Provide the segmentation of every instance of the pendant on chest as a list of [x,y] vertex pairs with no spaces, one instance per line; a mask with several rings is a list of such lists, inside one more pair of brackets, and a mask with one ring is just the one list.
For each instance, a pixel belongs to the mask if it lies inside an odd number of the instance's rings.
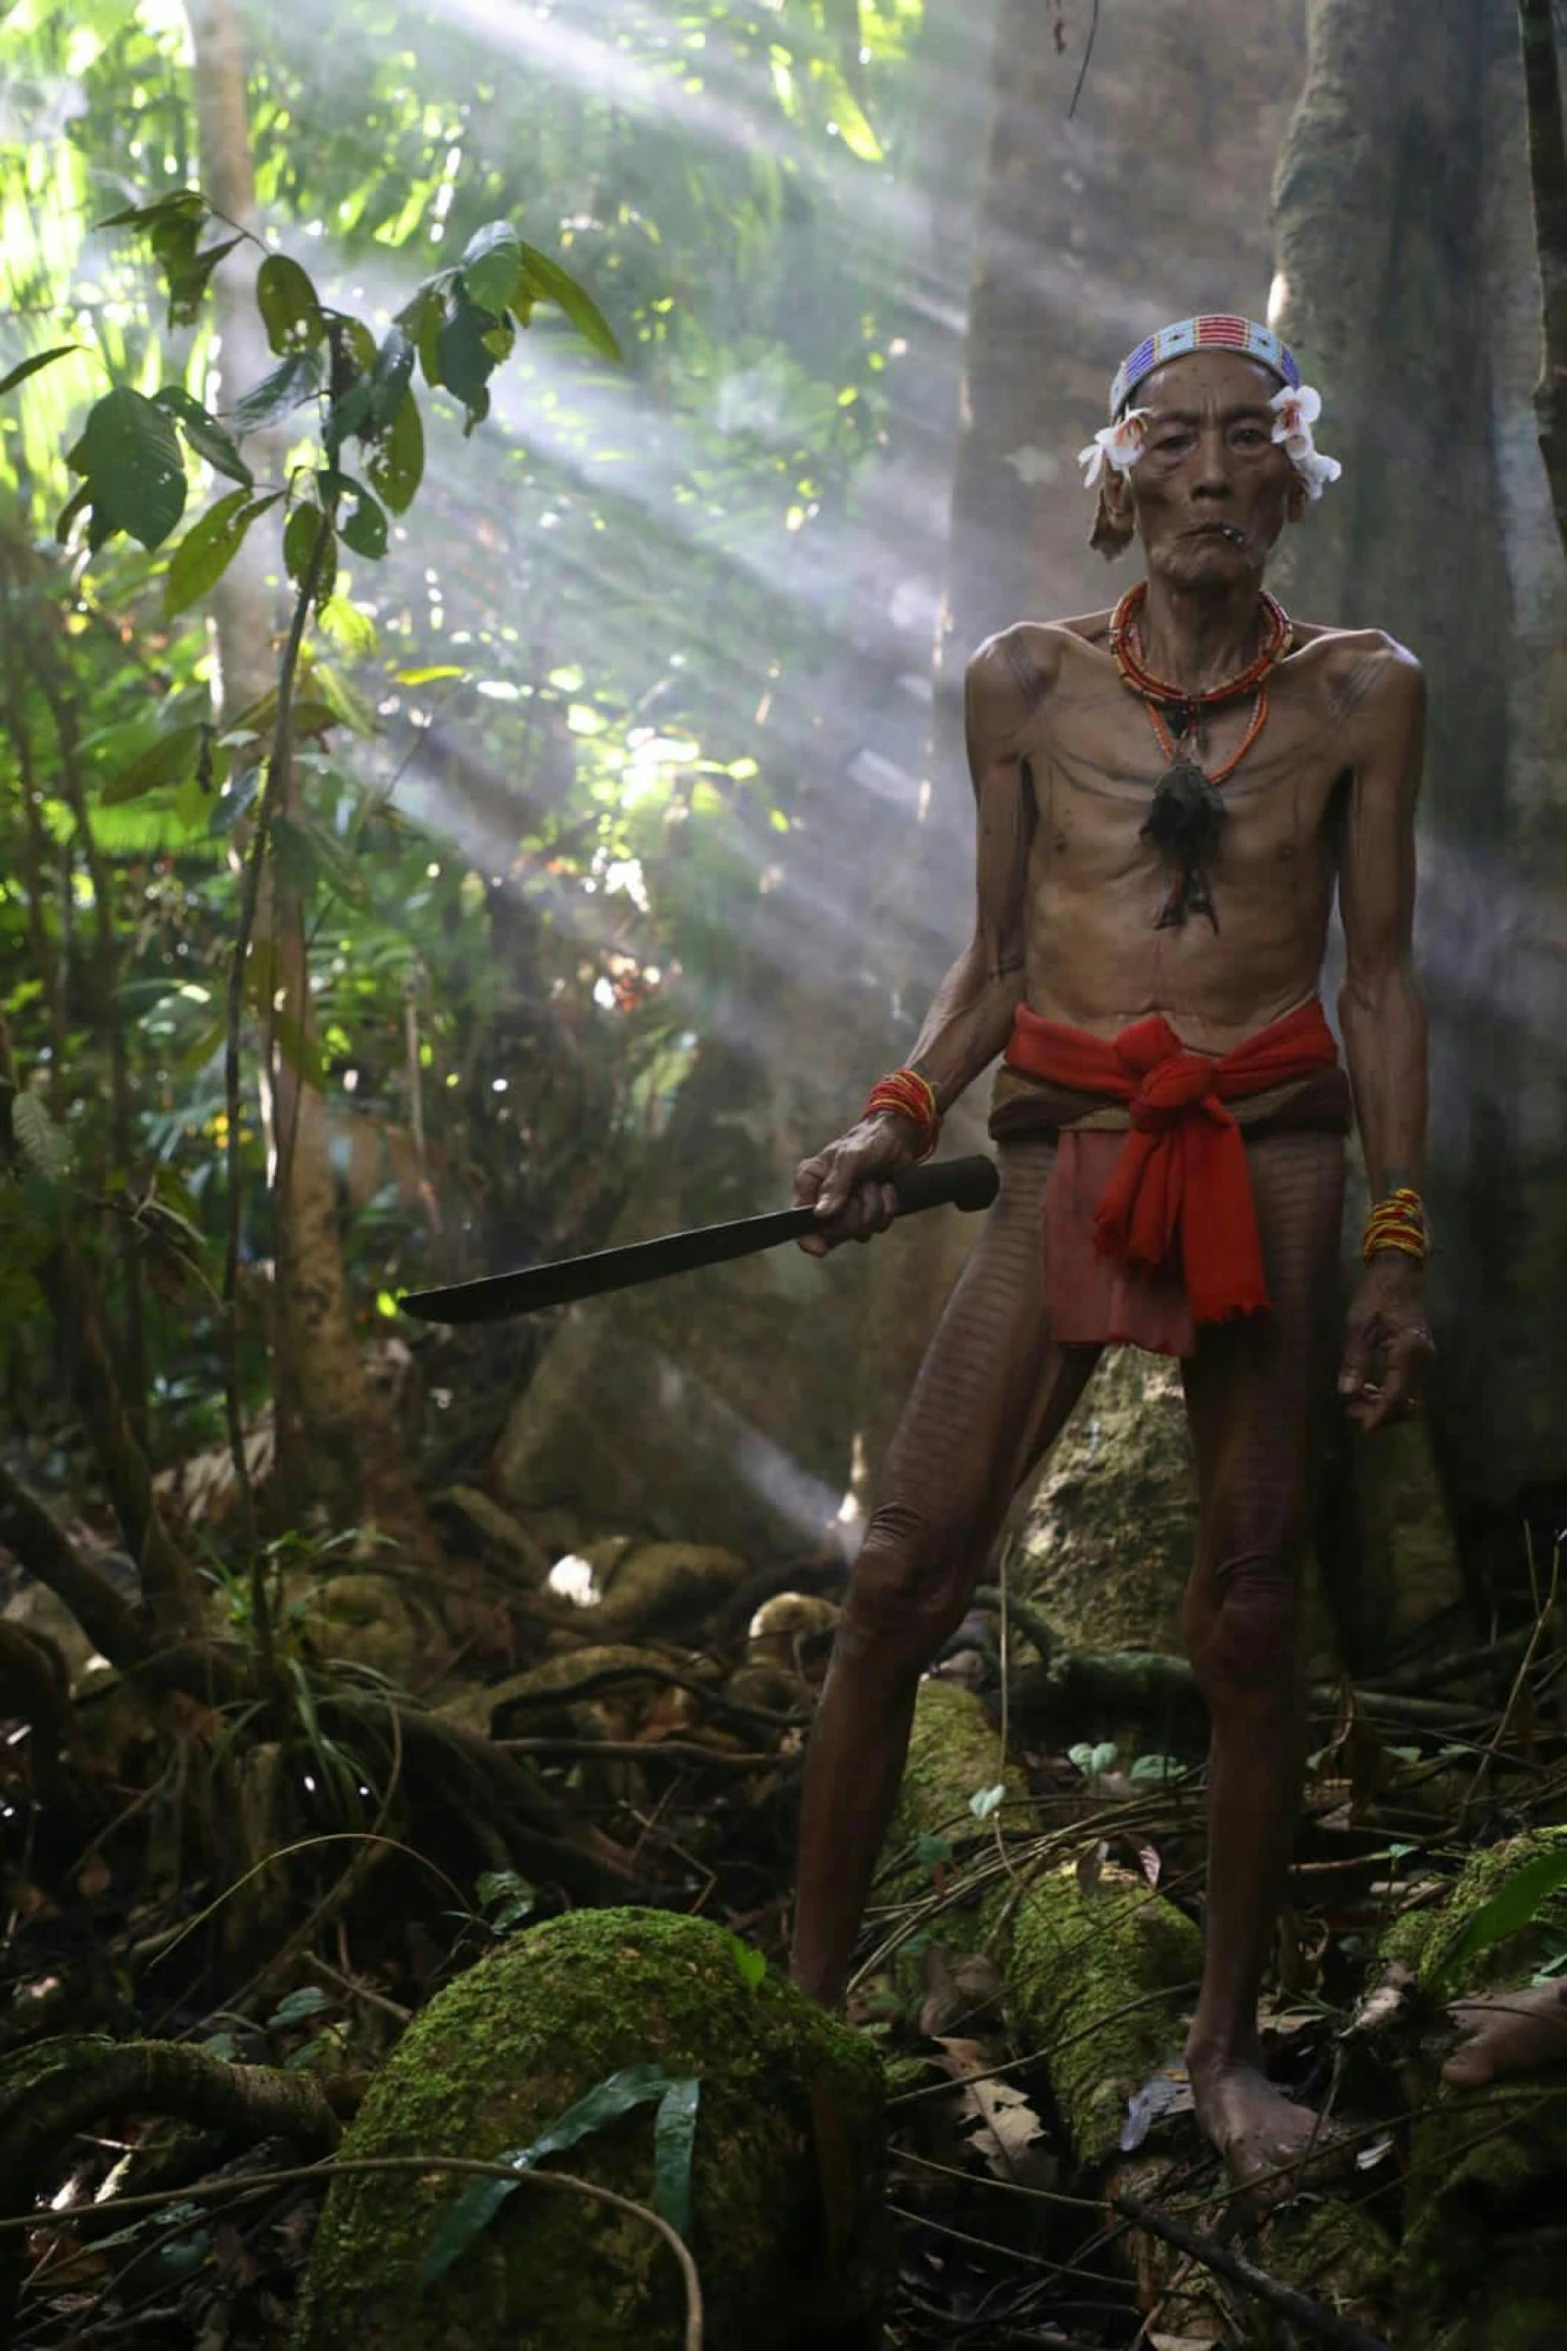
[[1178,746],[1170,765],[1157,780],[1148,817],[1140,833],[1177,869],[1155,927],[1182,927],[1190,915],[1204,914],[1217,932],[1218,924],[1212,901],[1208,869],[1217,854],[1227,812],[1221,794],[1204,770]]

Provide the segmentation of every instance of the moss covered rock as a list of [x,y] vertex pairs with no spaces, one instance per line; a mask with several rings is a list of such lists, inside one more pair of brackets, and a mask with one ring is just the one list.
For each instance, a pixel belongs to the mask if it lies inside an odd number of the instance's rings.
[[[932,1890],[933,1870],[919,1855],[921,1839],[940,1838],[952,1844],[985,1833],[972,1810],[972,1799],[981,1791],[1001,1785],[1005,1792],[1000,1818],[1005,1825],[1016,1826],[1029,1798],[1028,1784],[1015,1764],[1004,1764],[998,1732],[976,1694],[960,1682],[928,1678],[920,1684],[906,1762],[874,1897],[876,1903],[907,1901]],[[999,1904],[977,1891],[974,1899],[942,1912],[937,1930],[941,1941],[966,1948],[985,1942]]]
[[[430,2152],[489,2158],[526,2145],[610,2073],[649,2061],[703,2084],[695,2136],[690,2244],[703,2281],[709,2342],[754,2351],[791,2351],[800,2341],[871,2342],[882,2275],[883,2099],[879,2061],[869,2044],[770,1974],[753,1990],[742,1977],[733,1937],[703,1920],[621,1909],[568,1914],[505,1946],[443,1991],[415,2021],[380,2075],[341,2151],[344,2157]],[[419,2286],[424,2250],[462,2183],[434,2172],[427,2177],[342,2176],[329,2192],[305,2279],[295,2351],[625,2351],[677,2351],[683,2337],[684,2293],[670,2251],[646,2225],[582,2198],[521,2190],[436,2285]],[[585,2139],[563,2161],[567,2169],[645,2204],[653,2181],[652,2109],[644,2106]]]

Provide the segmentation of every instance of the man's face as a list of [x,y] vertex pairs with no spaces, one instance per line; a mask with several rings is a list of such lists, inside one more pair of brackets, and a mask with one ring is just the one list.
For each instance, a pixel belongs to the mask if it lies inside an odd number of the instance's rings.
[[1158,571],[1175,586],[1219,585],[1261,569],[1286,520],[1298,518],[1304,495],[1290,460],[1271,436],[1275,419],[1269,403],[1278,386],[1268,369],[1237,353],[1202,351],[1165,363],[1134,393],[1132,405],[1151,409],[1143,454],[1128,478],[1116,484],[1143,543],[1150,573]]

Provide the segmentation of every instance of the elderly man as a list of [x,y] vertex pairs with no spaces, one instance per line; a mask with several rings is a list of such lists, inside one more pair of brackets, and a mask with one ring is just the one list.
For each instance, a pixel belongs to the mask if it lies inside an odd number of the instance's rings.
[[[1266,2081],[1255,2027],[1258,1992],[1285,1881],[1306,1743],[1297,1590],[1316,1421],[1330,1387],[1346,1135],[1353,1103],[1374,1201],[1337,1381],[1344,1407],[1366,1430],[1410,1409],[1433,1348],[1422,1293],[1426,1027],[1409,966],[1424,694],[1418,663],[1386,634],[1294,622],[1262,586],[1270,550],[1340,470],[1311,441],[1320,404],[1277,335],[1243,318],[1201,317],[1161,330],[1117,371],[1107,426],[1083,454],[1099,502],[1092,543],[1112,555],[1139,538],[1148,575],[1111,612],[1010,628],[981,648],[967,674],[967,741],[977,806],[977,913],[973,938],[941,986],[908,1065],[877,1084],[857,1125],[798,1170],[796,1196],[820,1212],[815,1253],[884,1227],[895,1204],[886,1179],[933,1148],[943,1111],[1001,1053],[992,1113],[1003,1188],[919,1373],[856,1564],[809,1756],[793,1968],[807,1990],[839,2003],[873,1867],[896,1793],[919,1677],[959,1621],[1012,1495],[1060,1430],[1105,1344],[1130,1343],[1180,1357],[1201,1493],[1197,1556],[1183,1611],[1190,1654],[1212,1716],[1205,1970],[1187,2050],[1199,2122],[1241,2180],[1290,2163],[1317,2124]],[[1348,1078],[1316,994],[1336,889],[1348,958],[1339,1012]]]

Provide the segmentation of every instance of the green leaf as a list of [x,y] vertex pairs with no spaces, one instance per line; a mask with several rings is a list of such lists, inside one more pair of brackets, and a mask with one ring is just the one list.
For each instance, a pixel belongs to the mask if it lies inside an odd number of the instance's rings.
[[36,1095],[24,1090],[14,1095],[11,1106],[11,1129],[19,1154],[30,1171],[52,1185],[58,1183],[69,1173],[72,1157],[69,1139]]
[[440,382],[436,349],[437,339],[446,314],[446,288],[453,273],[448,272],[421,285],[411,299],[396,316],[397,323],[403,328],[416,348],[425,381],[434,388]]
[[655,2116],[653,2209],[683,2238],[689,2233],[692,2163],[701,2084],[695,2077],[673,2082],[660,2101]]
[[379,730],[375,713],[359,690],[332,665],[318,660],[312,666],[310,674],[312,682],[334,715],[354,732],[365,737],[374,736]]
[[368,375],[369,399],[368,429],[372,436],[381,434],[394,419],[410,386],[416,353],[414,342],[400,326],[394,325],[383,341]]
[[974,1792],[969,1801],[969,1809],[976,1819],[983,1821],[991,1817],[1005,1801],[1006,1791],[1004,1783],[998,1783]]
[[411,503],[423,476],[424,452],[422,422],[415,394],[410,387],[404,394],[388,430],[371,447],[365,459],[365,473],[373,487],[392,514],[402,514]]
[[91,542],[95,548],[122,529],[149,551],[161,544],[178,522],[186,506],[187,482],[177,435],[167,412],[129,386],[119,386],[102,397],[90,411],[82,437],[69,457],[74,470],[86,477],[93,510]]
[[63,357],[85,347],[72,344],[53,347],[45,351],[34,354],[11,369],[0,381],[0,396],[8,393],[27,379]]
[[222,475],[250,489],[255,478],[229,433],[184,387],[176,384],[164,386],[154,397],[155,404],[166,409],[177,418],[192,451]]
[[469,299],[478,307],[499,315],[507,310],[518,288],[523,268],[523,252],[520,238],[508,222],[494,221],[479,229],[465,247],[459,264]]
[[466,300],[460,301],[440,331],[437,341],[439,380],[473,413],[478,407],[496,363],[484,340],[496,323],[492,315]]
[[252,498],[246,489],[237,489],[216,502],[192,527],[173,554],[164,586],[164,619],[171,620],[205,595],[215,584],[240,548],[252,521],[277,502],[282,493],[272,493],[260,499]]
[[253,767],[230,783],[213,807],[208,824],[208,832],[217,837],[223,837],[232,833],[254,804],[262,782],[263,770],[259,767]]
[[228,421],[237,439],[279,422],[321,389],[322,371],[319,353],[312,350],[296,353],[266,375],[236,402]]
[[1160,1782],[1182,1776],[1185,1767],[1179,1760],[1162,1754],[1143,1754],[1134,1759],[1130,1767],[1128,1777],[1134,1783]]
[[932,1867],[952,1860],[954,1850],[949,1838],[929,1831],[922,1833],[916,1842],[915,1853],[920,1866]]
[[285,565],[291,579],[302,589],[315,557],[320,533],[326,531],[326,546],[320,562],[319,578],[314,600],[318,608],[330,597],[336,576],[335,536],[321,508],[308,503],[294,507],[284,528],[283,546]]
[[618,361],[623,357],[617,339],[590,295],[556,261],[525,242],[521,244],[525,273],[539,297],[555,302],[594,349],[607,358]]
[[339,525],[339,534],[345,546],[371,560],[378,560],[385,555],[388,539],[388,522],[386,513],[377,501],[357,484],[352,484],[355,503],[350,513]]
[[1441,1958],[1441,1975],[1450,1977],[1465,1961],[1533,1923],[1547,1899],[1567,1882],[1567,1839],[1550,1849],[1533,1854],[1502,1880],[1496,1891],[1470,1915]]
[[94,223],[96,230],[117,227],[152,227],[172,218],[187,218],[198,222],[207,212],[206,200],[198,189],[184,188],[169,192],[147,204],[125,208]]
[[215,267],[244,240],[237,235],[203,250],[160,255],[165,265],[168,295],[168,323],[171,327],[195,323],[208,284]]
[[285,356],[312,347],[324,338],[326,327],[317,292],[306,270],[296,261],[283,253],[269,253],[259,268],[256,284],[256,298],[273,352]]
[[729,1939],[739,1974],[749,1990],[755,1992],[765,1978],[768,1969],[765,1954],[748,1945],[737,1935],[731,1934]]
[[[659,2099],[675,2085],[656,2063],[617,2071],[577,2101],[526,2148],[504,2154],[498,2160],[519,2172],[535,2167],[547,2155],[563,2151],[637,2106]],[[420,2272],[420,2284],[432,2284],[448,2270],[488,2224],[516,2187],[514,2181],[487,2179],[476,2181],[455,2200],[431,2239]]]
[[286,2029],[315,2015],[330,2006],[329,1996],[322,1987],[307,1984],[287,1994],[267,2019],[267,2030]]
[[195,771],[205,738],[212,732],[207,722],[195,720],[157,737],[142,753],[108,781],[99,797],[105,806],[118,806],[166,784],[180,782]]

